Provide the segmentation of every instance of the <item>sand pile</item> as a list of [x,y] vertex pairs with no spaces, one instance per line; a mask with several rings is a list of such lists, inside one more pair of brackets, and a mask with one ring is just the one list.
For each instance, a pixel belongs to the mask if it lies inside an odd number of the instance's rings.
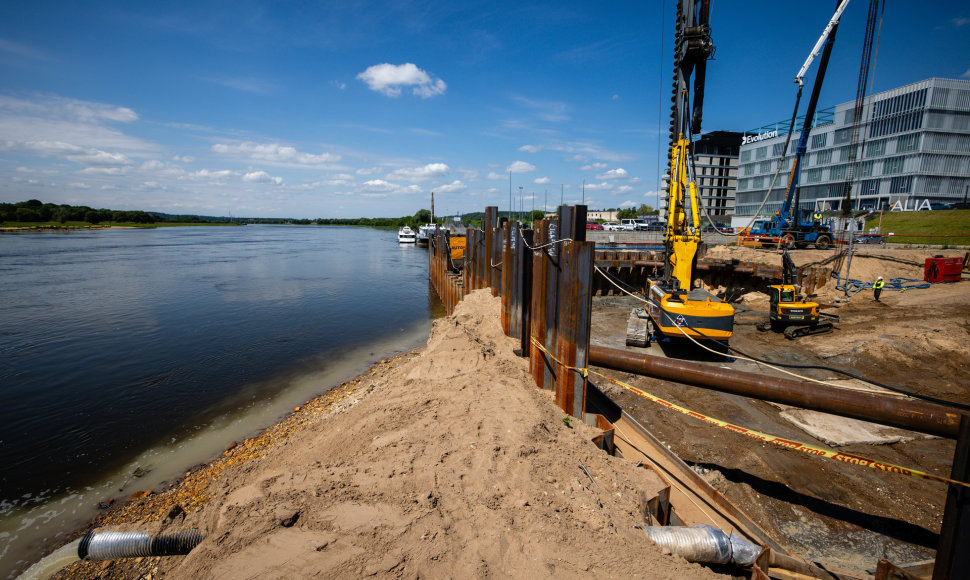
[[[210,500],[195,511],[177,517],[116,527],[162,534],[195,527],[207,537],[190,555],[102,569],[98,563],[84,565],[104,576],[137,577],[147,572],[173,578],[274,578],[390,576],[399,577],[518,577],[585,576],[675,578],[716,577],[710,570],[661,553],[635,526],[643,523],[641,490],[656,485],[650,472],[599,451],[589,440],[599,432],[574,420],[567,426],[548,393],[535,389],[527,372],[527,360],[512,354],[516,343],[503,335],[499,323],[499,302],[484,290],[467,296],[453,316],[435,321],[427,346],[380,373],[367,375],[333,412],[304,423],[257,459],[225,468],[209,487]],[[579,468],[582,460],[596,484]]]

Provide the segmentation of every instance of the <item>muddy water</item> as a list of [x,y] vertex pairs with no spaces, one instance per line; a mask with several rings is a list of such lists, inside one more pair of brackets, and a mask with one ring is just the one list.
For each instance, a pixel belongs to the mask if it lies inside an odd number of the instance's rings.
[[0,448],[0,579],[36,559],[42,549],[62,543],[69,531],[96,513],[98,504],[178,477],[186,468],[219,453],[229,442],[251,435],[307,399],[359,373],[378,359],[423,344],[437,304],[428,288],[425,250],[396,243],[396,232],[360,228],[249,226],[229,228],[184,228],[0,235]]

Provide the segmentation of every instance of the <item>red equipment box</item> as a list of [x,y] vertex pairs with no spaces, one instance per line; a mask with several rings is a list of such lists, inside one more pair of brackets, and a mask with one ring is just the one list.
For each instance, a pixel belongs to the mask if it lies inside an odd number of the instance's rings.
[[925,259],[924,274],[924,281],[933,283],[942,282],[957,282],[961,280],[962,266],[962,259],[958,257],[953,258],[937,257]]

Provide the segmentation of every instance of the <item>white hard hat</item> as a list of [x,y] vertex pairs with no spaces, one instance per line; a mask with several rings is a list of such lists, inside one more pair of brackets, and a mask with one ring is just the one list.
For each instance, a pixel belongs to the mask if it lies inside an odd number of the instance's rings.
[[876,279],[881,280],[884,278],[881,276],[880,276]]

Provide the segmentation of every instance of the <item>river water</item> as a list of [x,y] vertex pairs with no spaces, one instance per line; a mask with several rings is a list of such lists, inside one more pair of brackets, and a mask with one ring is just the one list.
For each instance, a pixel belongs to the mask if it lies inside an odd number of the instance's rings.
[[432,318],[443,312],[428,284],[426,250],[397,243],[396,232],[364,228],[320,226],[245,226],[0,234],[0,578],[6,578],[96,514],[98,503],[173,480],[190,467],[220,453],[230,442],[254,434],[302,402],[358,374],[376,361],[425,343]]

